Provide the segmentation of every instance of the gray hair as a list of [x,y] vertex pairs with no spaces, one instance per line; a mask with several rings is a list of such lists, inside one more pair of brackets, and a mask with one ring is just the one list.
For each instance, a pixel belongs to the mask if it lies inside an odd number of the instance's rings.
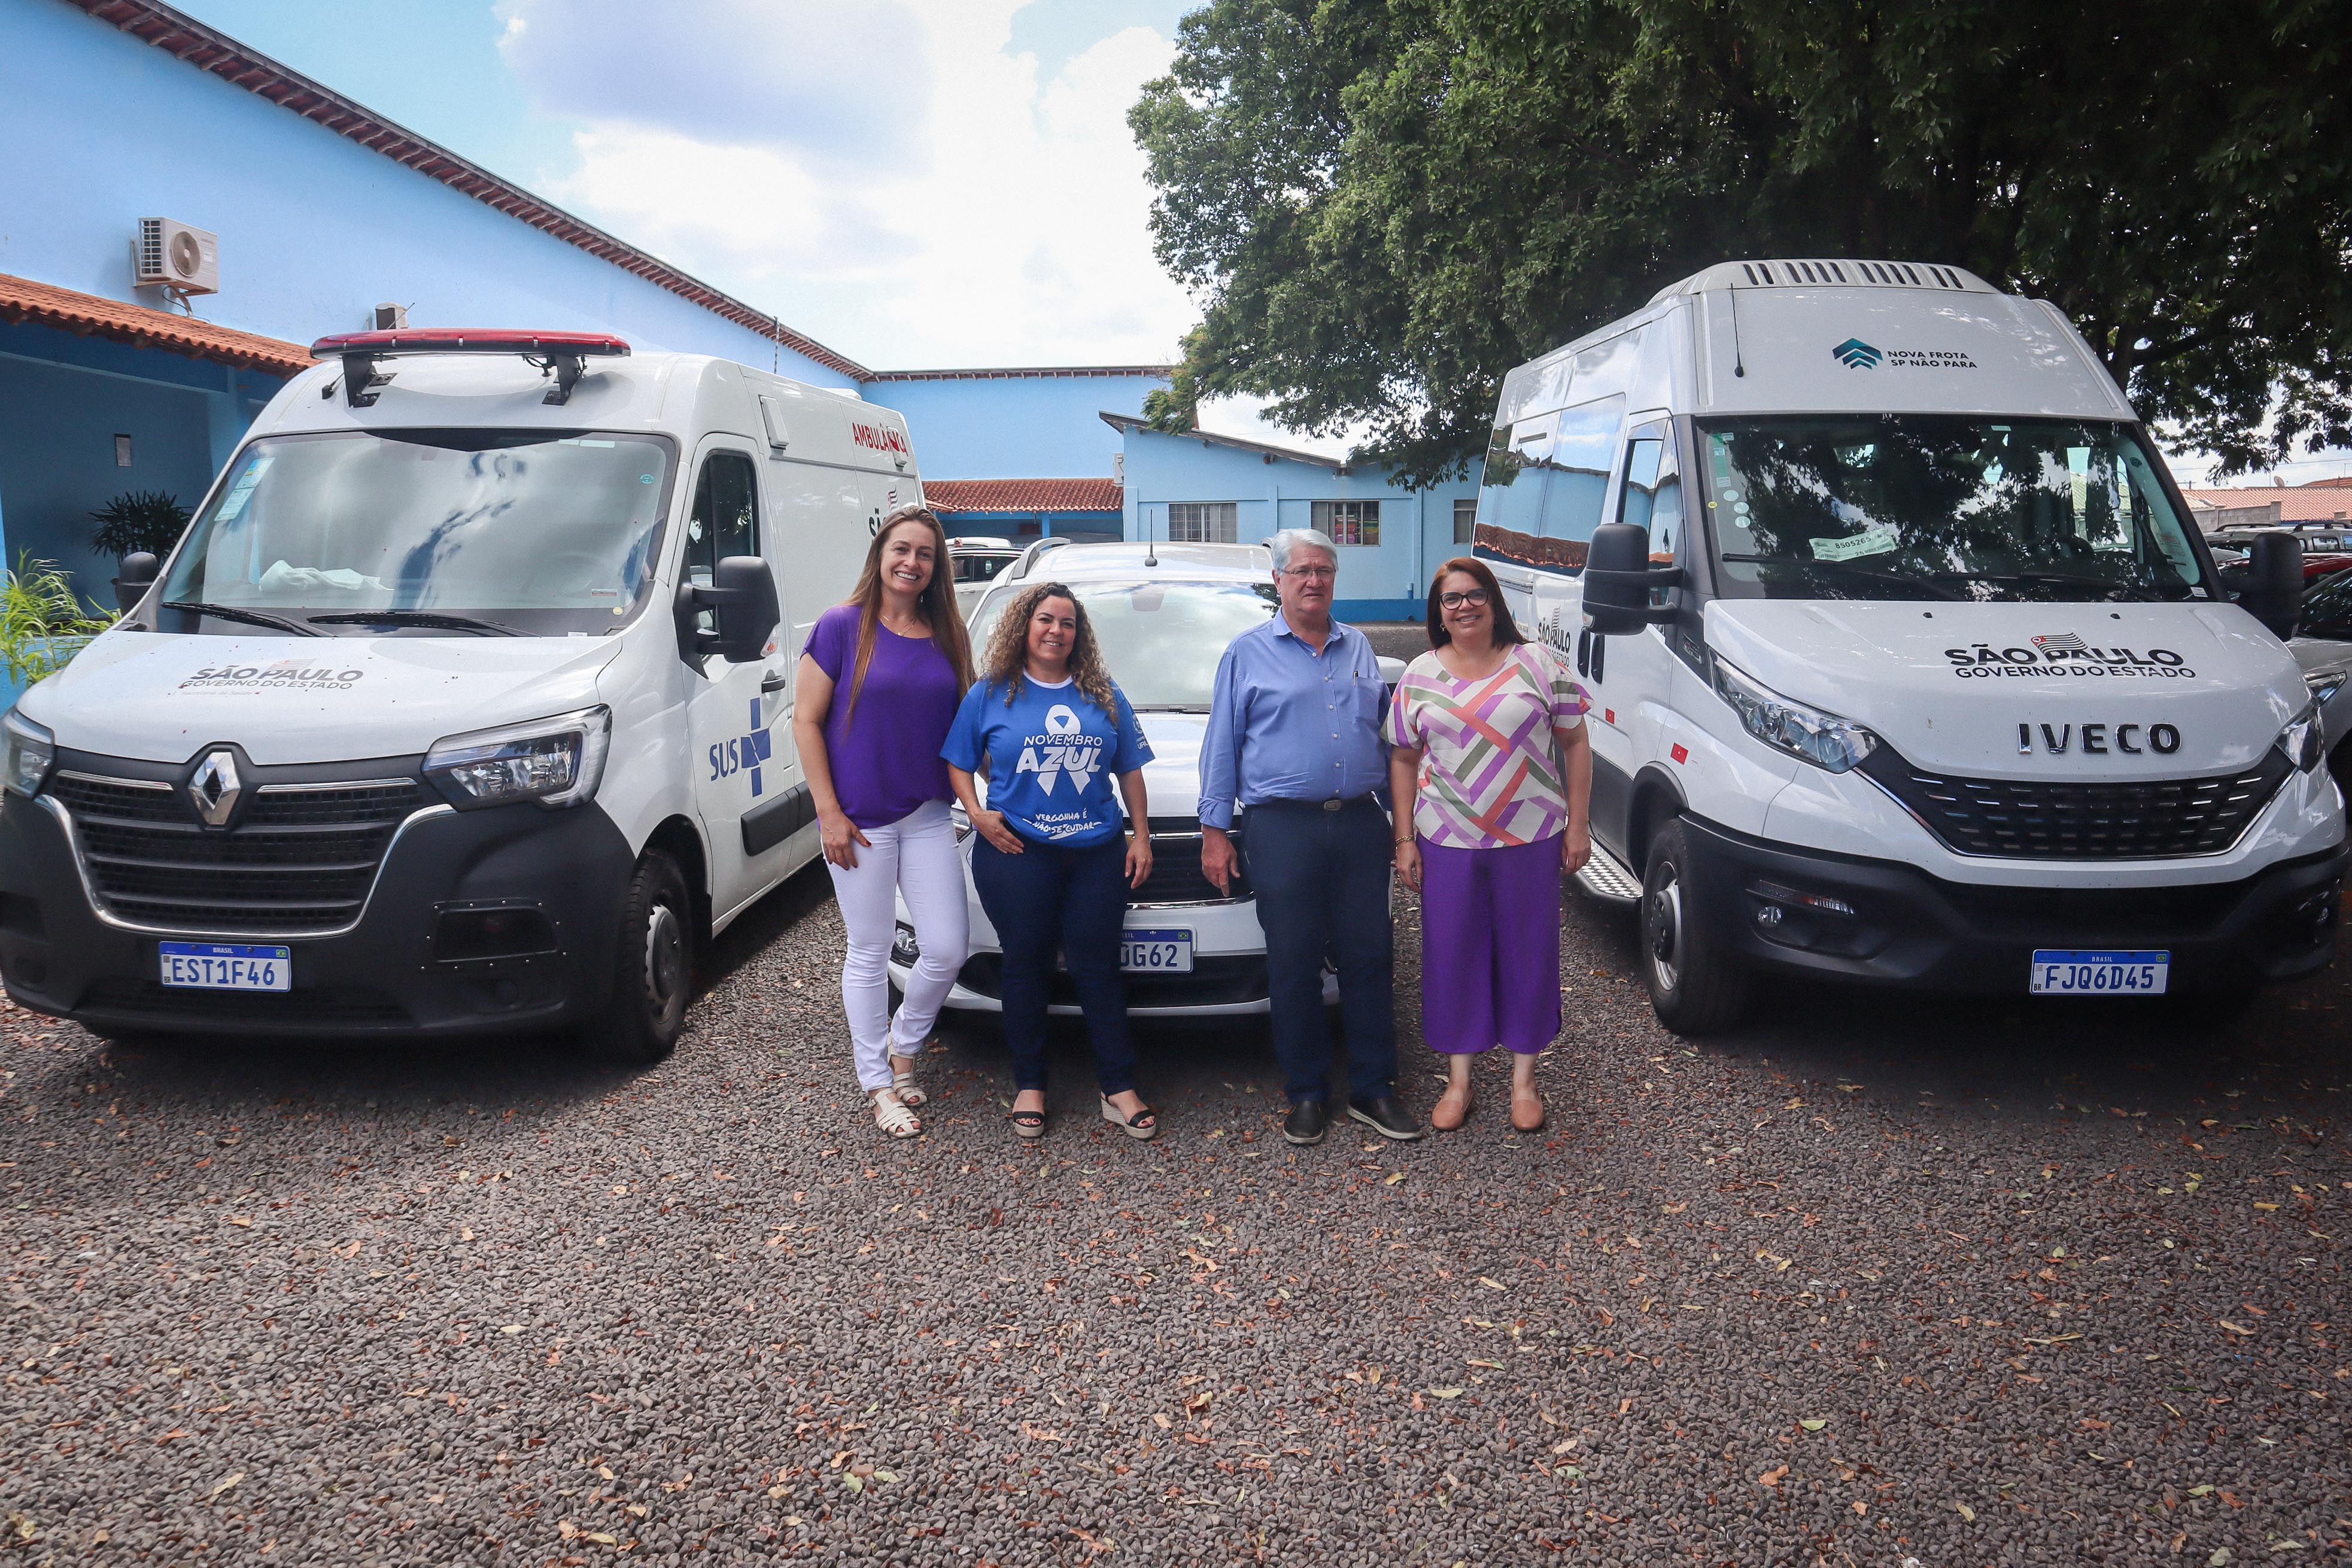
[[1336,566],[1338,547],[1331,538],[1320,531],[1310,528],[1280,530],[1265,540],[1273,557],[1274,570],[1278,574],[1287,570],[1292,554],[1298,549],[1304,548],[1322,551]]

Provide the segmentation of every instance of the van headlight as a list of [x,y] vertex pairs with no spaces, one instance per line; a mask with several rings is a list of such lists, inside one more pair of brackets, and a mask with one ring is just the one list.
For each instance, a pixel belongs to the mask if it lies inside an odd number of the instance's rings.
[[543,719],[453,735],[435,743],[425,757],[425,771],[462,810],[530,800],[549,808],[576,805],[591,799],[597,789],[610,741],[610,709],[600,705]]
[[1832,773],[1843,773],[1856,766],[1876,748],[1877,738],[1860,724],[1780,696],[1735,668],[1718,655],[1710,658],[1716,689],[1733,709],[1748,732],[1759,740]]
[[0,721],[0,735],[5,737],[5,777],[0,780],[7,790],[29,798],[38,793],[55,763],[55,736],[45,727],[26,719],[12,708]]
[[2318,701],[2312,701],[2284,728],[2277,742],[2282,752],[2299,771],[2311,772],[2324,760],[2325,751]]

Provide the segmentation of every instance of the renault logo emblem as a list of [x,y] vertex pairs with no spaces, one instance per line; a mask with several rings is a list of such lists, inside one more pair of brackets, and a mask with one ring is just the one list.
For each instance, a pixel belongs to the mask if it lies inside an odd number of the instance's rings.
[[202,819],[208,826],[225,826],[235,810],[243,789],[232,753],[225,750],[211,752],[197,767],[188,782],[187,789]]

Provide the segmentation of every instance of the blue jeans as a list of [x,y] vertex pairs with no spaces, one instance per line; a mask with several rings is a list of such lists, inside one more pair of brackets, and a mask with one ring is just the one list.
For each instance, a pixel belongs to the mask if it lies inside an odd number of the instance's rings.
[[1388,903],[1392,854],[1388,817],[1374,800],[1365,796],[1331,811],[1313,803],[1271,802],[1249,806],[1244,816],[1244,845],[1266,944],[1274,1043],[1292,1102],[1326,1099],[1332,1051],[1323,1004],[1322,973],[1328,955],[1337,967],[1352,1099],[1368,1100],[1392,1095],[1396,1070],[1391,931]]
[[1127,898],[1124,836],[1117,835],[1100,844],[1075,848],[1022,837],[1024,852],[1007,855],[979,836],[973,843],[972,875],[978,896],[998,935],[1003,959],[1001,991],[1003,1028],[1013,1059],[1017,1089],[1045,1089],[1047,1009],[1057,949],[1064,956],[1087,1024],[1100,1092],[1107,1096],[1133,1089],[1135,1052],[1128,1024],[1119,954]]

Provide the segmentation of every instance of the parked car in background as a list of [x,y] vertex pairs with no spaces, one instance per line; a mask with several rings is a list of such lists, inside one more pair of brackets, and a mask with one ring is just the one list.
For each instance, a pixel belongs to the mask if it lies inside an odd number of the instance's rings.
[[2347,696],[2347,680],[2352,680],[2352,576],[2339,572],[2317,580],[2306,590],[2301,624],[2288,646],[2301,668],[2307,689],[2316,702],[2330,771],[2340,787],[2352,798],[2352,696]]
[[[1130,1014],[1165,1016],[1265,1013],[1269,994],[1264,938],[1249,879],[1247,811],[1237,814],[1234,834],[1241,866],[1229,897],[1206,880],[1202,870],[1198,762],[1220,658],[1233,638],[1277,613],[1270,551],[1255,544],[1117,543],[1062,544],[1049,550],[1033,545],[1019,565],[997,577],[970,623],[975,657],[982,657],[1003,607],[1024,588],[1046,579],[1068,584],[1087,609],[1108,668],[1133,707],[1155,756],[1144,770],[1155,868],[1144,887],[1130,893],[1123,954]],[[951,1009],[1000,1010],[1001,947],[993,927],[969,882],[971,827],[960,806],[953,811],[966,861],[971,952],[946,1004]],[[903,988],[919,952],[903,901],[889,965],[892,982]],[[1050,1005],[1055,1014],[1077,1014],[1076,992],[1066,973],[1056,973]],[[1402,661],[1382,658],[1383,676],[1391,686],[1402,675]],[[1327,999],[1336,1000],[1336,981],[1326,973]]]
[[1023,553],[1011,541],[1000,537],[969,536],[950,539],[949,547],[958,607],[967,617],[985,595],[990,584]]

